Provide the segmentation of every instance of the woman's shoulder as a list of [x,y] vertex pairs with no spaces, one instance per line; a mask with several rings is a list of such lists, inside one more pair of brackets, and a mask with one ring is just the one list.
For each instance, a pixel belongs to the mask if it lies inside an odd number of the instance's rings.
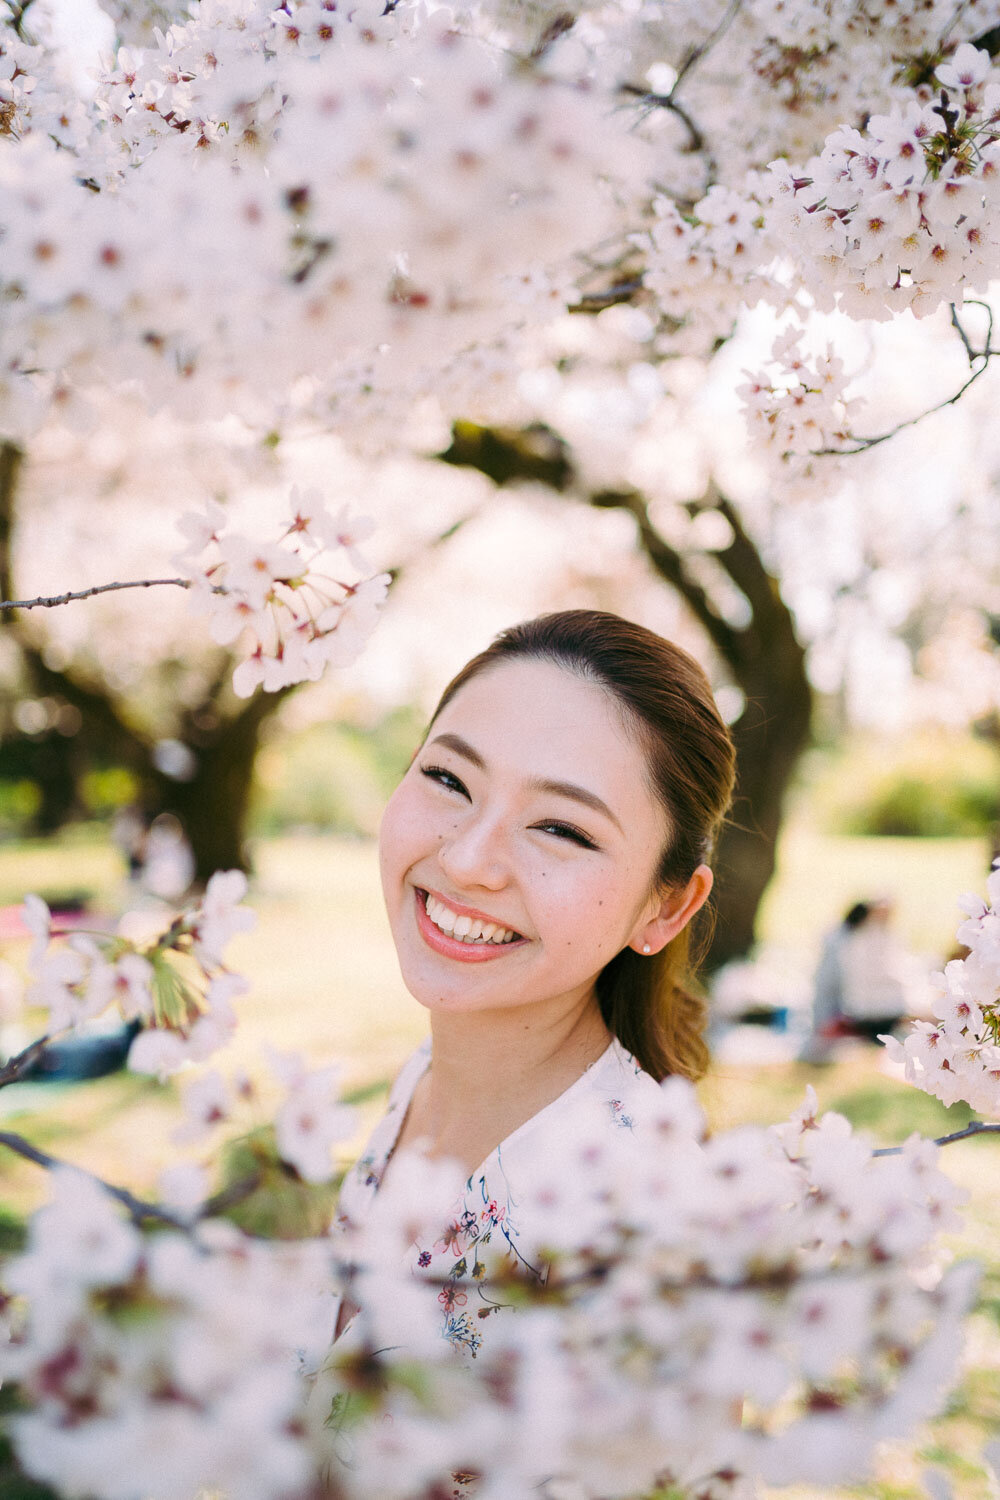
[[597,1062],[584,1076],[587,1087],[581,1091],[581,1101],[592,1112],[602,1113],[613,1128],[629,1130],[655,1110],[662,1097],[660,1085],[616,1037]]
[[662,1100],[661,1086],[615,1038],[603,1053],[570,1088],[516,1131],[501,1149],[507,1167],[513,1166],[515,1158],[532,1159],[538,1152],[562,1141],[578,1141],[605,1133],[634,1132],[655,1117]]

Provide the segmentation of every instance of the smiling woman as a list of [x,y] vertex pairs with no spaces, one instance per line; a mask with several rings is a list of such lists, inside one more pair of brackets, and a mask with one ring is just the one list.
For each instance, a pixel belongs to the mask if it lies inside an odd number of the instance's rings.
[[[702,1003],[689,991],[689,923],[709,897],[713,877],[706,861],[732,792],[735,755],[704,673],[686,653],[640,626],[601,611],[569,611],[540,618],[504,632],[447,686],[423,743],[386,809],[379,838],[386,907],[406,986],[430,1014],[431,1038],[402,1068],[385,1115],[341,1192],[343,1222],[362,1223],[377,1205],[406,1190],[409,1150],[460,1162],[465,1189],[458,1201],[439,1205],[448,1233],[432,1244],[413,1246],[413,1269],[441,1281],[442,1335],[459,1350],[475,1355],[490,1316],[502,1307],[499,1283],[512,1262],[530,1274],[538,1226],[530,1221],[537,1171],[558,1141],[637,1129],[660,1105],[659,1083],[669,1075],[697,1076],[706,1061]],[[351,1320],[345,1305],[337,1331]]]

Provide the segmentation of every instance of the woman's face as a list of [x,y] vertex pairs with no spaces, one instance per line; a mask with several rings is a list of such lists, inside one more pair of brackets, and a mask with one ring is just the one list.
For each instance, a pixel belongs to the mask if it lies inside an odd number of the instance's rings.
[[612,701],[601,689],[553,663],[517,659],[492,667],[461,688],[439,717],[385,810],[380,837],[381,872],[387,909],[405,983],[416,999],[432,1010],[469,1011],[588,999],[599,971],[623,946],[661,948],[681,925],[650,887],[668,833],[664,811],[647,787],[644,753],[628,736]]

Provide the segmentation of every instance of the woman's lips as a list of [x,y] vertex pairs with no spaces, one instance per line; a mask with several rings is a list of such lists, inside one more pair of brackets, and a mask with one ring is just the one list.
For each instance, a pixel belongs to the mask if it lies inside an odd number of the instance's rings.
[[425,904],[426,892],[415,887],[415,902],[417,927],[423,939],[432,950],[446,957],[469,963],[485,962],[502,957],[526,944],[527,938],[516,938],[507,943],[497,944],[489,942],[470,944],[447,935],[433,923],[427,913]]

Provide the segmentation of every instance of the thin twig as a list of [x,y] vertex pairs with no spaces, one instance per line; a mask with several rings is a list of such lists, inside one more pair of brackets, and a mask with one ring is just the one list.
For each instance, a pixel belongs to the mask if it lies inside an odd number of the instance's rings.
[[690,151],[694,153],[704,151],[706,143],[704,135],[684,106],[674,99],[672,90],[667,94],[662,94],[631,84],[621,84],[620,92],[636,98],[650,108],[664,108],[676,115],[682,122],[688,131]]
[[181,587],[187,589],[191,587],[190,580],[179,578],[163,578],[109,583],[91,587],[84,590],[46,597],[39,597],[29,600],[0,601],[0,609],[28,609],[36,607],[53,607],[107,592],[135,588],[145,588],[168,585]]
[[[950,321],[952,326],[958,334],[966,352],[970,367],[974,364],[977,354],[973,349],[968,336],[958,317],[955,303],[950,303]],[[986,341],[988,346],[990,342],[989,336]]]
[[[188,1222],[160,1206],[140,1199],[125,1189],[115,1186],[85,1169],[73,1167],[72,1169],[80,1171],[123,1205],[128,1211],[135,1224],[151,1219],[185,1231],[190,1227]],[[34,1146],[22,1136],[13,1132],[0,1131],[0,1146],[5,1146],[28,1161],[51,1170],[72,1165]]]
[[33,1042],[21,1052],[8,1060],[0,1067],[0,1087],[16,1082],[23,1076],[42,1053],[52,1038],[46,1035]]
[[679,68],[669,96],[671,100],[682,82],[699,62],[709,53],[728,28],[741,8],[742,0],[731,0],[730,6],[715,30],[698,46],[693,48]]
[[618,283],[601,291],[582,293],[577,301],[566,308],[569,313],[592,313],[601,311],[609,307],[631,301],[633,296],[645,288],[642,278],[635,278],[628,281]]
[[257,1171],[227,1186],[205,1201],[198,1213],[199,1220],[219,1216],[230,1208],[236,1206],[252,1195],[263,1181],[263,1174]]
[[[137,1223],[151,1219],[185,1231],[191,1229],[191,1221],[180,1217],[159,1205],[140,1199],[127,1190],[114,1185],[82,1168],[71,1167],[80,1171],[127,1208],[133,1221]],[[196,1217],[197,1221],[216,1217],[250,1197],[263,1181],[262,1173],[256,1172],[242,1178],[224,1188],[203,1203]],[[38,1148],[21,1136],[12,1132],[0,1132],[0,1143],[34,1164],[49,1169],[72,1165]]]
[[[973,1121],[961,1130],[942,1137],[936,1138],[934,1143],[939,1146],[943,1146],[979,1135],[1000,1133],[1000,1124],[991,1124],[980,1121]],[[881,1156],[899,1154],[905,1149],[901,1146],[877,1148],[872,1155]]]
[[961,0],[955,9],[940,35],[938,42],[939,48],[944,46],[950,34],[963,14],[969,7],[970,0]]
[[[958,389],[954,394],[938,404],[900,423],[888,432],[881,432],[877,438],[853,438],[854,449],[812,449],[814,458],[842,458],[853,453],[865,453],[869,449],[874,449],[909,428],[914,428],[927,417],[933,417],[936,411],[945,411],[945,407],[953,407],[990,367],[990,360],[996,359],[1000,351],[993,348],[993,310],[986,308],[991,321],[987,331],[987,341],[981,350],[973,350],[966,332],[952,307],[952,326],[957,331],[969,357],[969,364],[974,366],[977,360],[982,360],[982,364]],[[976,303],[977,308],[985,308],[985,303]]]

